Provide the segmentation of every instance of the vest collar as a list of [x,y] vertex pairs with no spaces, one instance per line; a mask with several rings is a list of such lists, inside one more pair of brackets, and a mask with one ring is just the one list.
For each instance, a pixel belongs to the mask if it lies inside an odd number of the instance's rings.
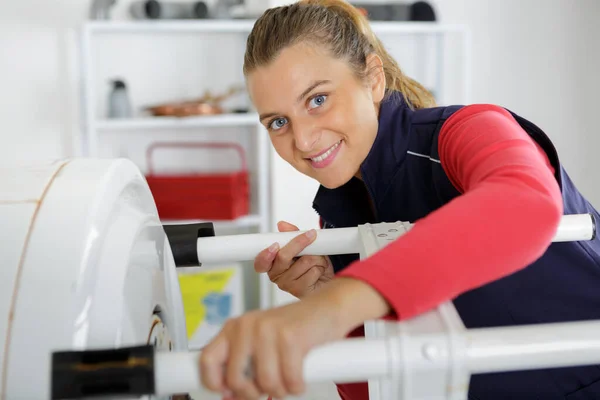
[[380,109],[378,130],[377,135],[372,147],[360,168],[362,178],[374,199],[380,199],[383,194],[381,190],[386,190],[395,172],[405,159],[408,142],[408,135],[410,128],[410,115],[411,111],[400,92],[391,91],[381,104]]
[[376,214],[380,198],[384,196],[395,173],[404,160],[407,148],[411,111],[400,92],[390,91],[381,103],[378,120],[378,131],[374,142],[367,156],[360,167],[362,179],[353,178],[345,184],[335,189],[330,189],[320,186],[313,202],[313,207],[324,220],[337,227],[345,227],[368,223],[373,223],[377,221],[377,215],[373,216],[370,210],[369,195],[375,206]]

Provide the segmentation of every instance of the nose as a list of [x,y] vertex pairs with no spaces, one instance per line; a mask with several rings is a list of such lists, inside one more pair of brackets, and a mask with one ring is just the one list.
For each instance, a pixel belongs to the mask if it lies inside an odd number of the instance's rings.
[[320,129],[318,129],[312,124],[302,123],[304,124],[295,124],[293,130],[295,145],[297,149],[303,152],[308,152],[313,151],[315,147],[321,136]]

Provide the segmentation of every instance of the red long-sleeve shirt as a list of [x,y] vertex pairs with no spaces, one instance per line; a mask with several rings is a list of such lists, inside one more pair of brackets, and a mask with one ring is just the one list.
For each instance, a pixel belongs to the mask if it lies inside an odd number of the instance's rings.
[[[465,292],[518,271],[541,257],[550,244],[563,212],[562,196],[554,175],[554,170],[542,149],[535,143],[506,110],[495,105],[474,105],[464,107],[452,115],[443,126],[439,136],[439,152],[441,165],[461,195],[441,208],[418,221],[408,233],[370,257],[352,264],[337,275],[355,278],[370,284],[388,301],[393,311],[392,317],[401,320],[409,319]],[[337,387],[344,400],[367,400],[368,396],[367,384],[344,384]],[[364,335],[362,327],[349,336]]]

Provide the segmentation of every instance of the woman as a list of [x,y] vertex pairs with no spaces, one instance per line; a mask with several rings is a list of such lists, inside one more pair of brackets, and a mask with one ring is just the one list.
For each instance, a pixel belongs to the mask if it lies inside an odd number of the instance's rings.
[[[303,392],[302,359],[312,347],[349,336],[361,335],[364,321],[380,318],[409,319],[451,299],[467,328],[592,319],[600,318],[600,241],[551,243],[562,214],[597,213],[569,180],[548,137],[531,122],[496,105],[435,107],[433,98],[421,85],[405,76],[377,39],[360,13],[342,0],[311,0],[268,10],[256,23],[247,41],[244,69],[250,96],[278,154],[300,172],[317,180],[321,185],[313,204],[325,228],[354,226],[368,222],[415,221],[415,228],[368,259],[359,261],[356,256],[296,257],[299,252],[316,238],[314,229],[280,248],[275,244],[258,255],[254,267],[301,301],[269,310],[252,312],[230,321],[202,352],[200,363],[202,383],[208,388],[243,400],[268,395],[278,398]],[[476,400],[600,398],[600,368],[594,366],[479,375],[471,378],[469,397]],[[364,384],[337,385],[343,399],[361,400],[369,398]],[[298,228],[281,222],[278,229],[288,231]]]

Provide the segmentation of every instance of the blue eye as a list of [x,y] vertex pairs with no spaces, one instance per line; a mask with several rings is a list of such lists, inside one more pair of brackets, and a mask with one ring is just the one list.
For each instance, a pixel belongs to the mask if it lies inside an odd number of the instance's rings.
[[270,127],[271,129],[276,130],[277,130],[283,127],[287,122],[288,121],[284,118],[277,118],[271,122]]
[[325,101],[327,97],[326,95],[318,95],[316,96],[310,100],[311,108],[315,108],[321,106]]

